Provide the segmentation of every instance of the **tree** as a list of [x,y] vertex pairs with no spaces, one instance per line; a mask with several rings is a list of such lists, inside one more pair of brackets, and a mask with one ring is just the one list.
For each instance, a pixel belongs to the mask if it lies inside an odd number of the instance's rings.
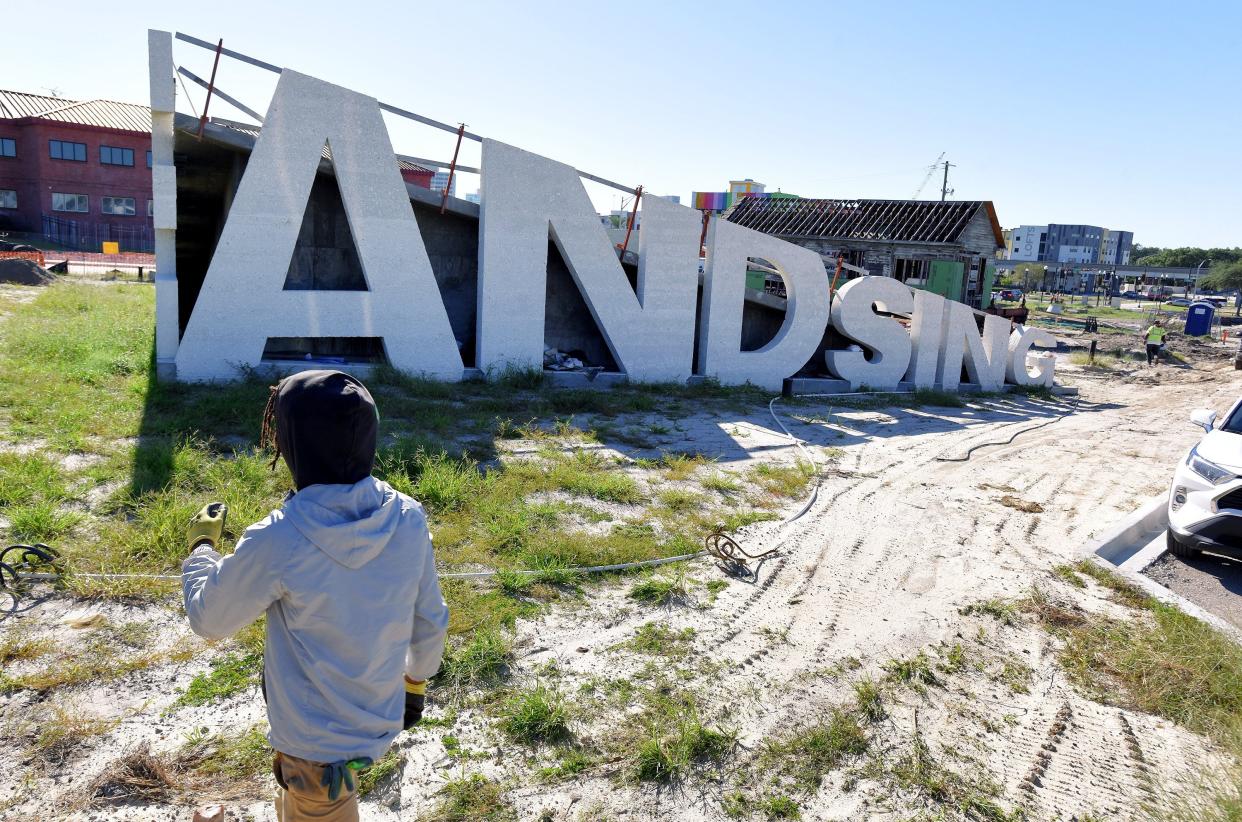
[[1242,260],[1235,260],[1231,262],[1223,262],[1213,265],[1208,274],[1202,278],[1199,285],[1210,289],[1224,291],[1232,290],[1236,292],[1237,309],[1234,316],[1242,316]]

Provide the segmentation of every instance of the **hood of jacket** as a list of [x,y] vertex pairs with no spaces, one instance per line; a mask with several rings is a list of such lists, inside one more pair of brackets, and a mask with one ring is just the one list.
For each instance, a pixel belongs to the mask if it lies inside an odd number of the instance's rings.
[[277,385],[273,399],[277,446],[299,490],[315,484],[354,484],[370,474],[374,466],[378,425],[378,411],[373,399],[364,385],[351,375],[332,370],[310,370],[286,377]]
[[402,504],[400,496],[387,484],[369,476],[351,485],[335,484],[316,484],[298,491],[283,506],[284,515],[305,538],[338,563],[352,570],[361,567],[382,552],[394,535],[401,517]]

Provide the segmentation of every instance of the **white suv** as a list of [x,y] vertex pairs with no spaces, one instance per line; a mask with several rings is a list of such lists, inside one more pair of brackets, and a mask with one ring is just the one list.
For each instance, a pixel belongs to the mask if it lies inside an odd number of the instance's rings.
[[1194,557],[1204,550],[1242,558],[1242,398],[1229,411],[1220,427],[1214,428],[1217,412],[1207,409],[1193,411],[1190,420],[1204,428],[1206,434],[1177,465],[1169,493],[1167,545],[1170,552],[1182,557]]

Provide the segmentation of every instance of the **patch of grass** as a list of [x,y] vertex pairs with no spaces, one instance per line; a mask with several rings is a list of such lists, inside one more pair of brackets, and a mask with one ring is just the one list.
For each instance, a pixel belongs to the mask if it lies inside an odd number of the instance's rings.
[[505,798],[499,784],[478,774],[471,775],[447,782],[437,794],[440,798],[435,807],[421,818],[425,822],[464,822],[478,820],[482,822],[509,822],[516,819],[517,815]]
[[981,602],[973,603],[961,609],[962,615],[978,615],[989,616],[1005,625],[1012,625],[1016,623],[1020,614],[1019,603],[997,599],[991,599]]
[[735,510],[727,513],[719,525],[718,530],[731,534],[754,523],[780,519],[779,515],[771,512],[757,511],[741,511]]
[[669,489],[659,493],[656,498],[660,504],[674,513],[684,513],[699,507],[703,504],[703,496],[693,491],[682,489]]
[[814,477],[814,467],[808,462],[799,460],[795,465],[788,465],[761,463],[752,467],[748,472],[748,478],[766,492],[776,497],[796,497],[804,493],[807,483]]
[[86,683],[109,682],[163,662],[181,662],[190,658],[193,652],[188,644],[180,644],[167,651],[143,651],[127,655],[108,641],[105,634],[101,634],[87,643],[85,648],[60,652],[40,670],[14,676],[0,672],[0,693],[10,693],[22,690],[29,690],[41,694]]
[[1093,579],[1110,591],[1114,600],[1129,607],[1140,609],[1147,609],[1155,604],[1156,600],[1134,585],[1092,561],[1085,559],[1074,564],[1074,569],[1080,573]]
[[715,473],[705,478],[701,481],[701,485],[705,488],[728,496],[736,493],[741,490],[741,485],[732,475],[725,473]]
[[1023,822],[1027,817],[1025,810],[1019,806],[1008,812],[999,802],[1002,791],[1001,787],[985,777],[973,777],[950,769],[937,760],[916,726],[908,753],[898,757],[875,758],[866,769],[867,776],[890,783],[903,792],[914,792],[944,811],[955,811],[957,818],[987,822]]
[[263,659],[261,654],[250,653],[245,655],[229,654],[215,661],[209,671],[196,675],[174,704],[173,708],[202,705],[226,698],[258,684]]
[[1030,666],[1015,659],[1004,660],[1001,670],[994,677],[997,681],[1007,686],[1012,693],[1019,694],[1029,693],[1030,685],[1034,672]]
[[39,454],[20,454],[9,452],[0,452],[0,510],[10,506],[20,506],[43,500],[59,501],[67,498],[66,483],[59,466],[54,462]]
[[634,760],[634,775],[641,781],[668,782],[685,772],[692,763],[703,761],[718,761],[733,747],[734,735],[703,724],[693,712],[683,712],[667,724],[655,723],[649,726],[647,738],[640,744]]
[[37,542],[52,542],[71,531],[82,519],[82,515],[75,512],[62,510],[56,502],[41,501],[29,505],[13,506],[6,509],[6,515],[10,521],[10,534],[16,539]]
[[1053,573],[1058,577],[1077,588],[1084,588],[1087,586],[1079,573],[1073,566],[1065,564],[1059,564],[1053,567]]
[[547,781],[559,781],[576,776],[594,765],[594,759],[582,750],[573,749],[566,752],[558,765],[545,767],[539,770],[540,778]]
[[36,659],[49,653],[55,648],[55,644],[47,637],[32,638],[27,630],[11,626],[0,638],[0,665],[8,665],[13,662],[26,661]]
[[208,777],[220,777],[235,780],[252,779],[270,770],[273,753],[261,729],[257,726],[235,735],[218,734],[209,736],[197,735],[191,737],[177,758],[182,768],[196,775]]
[[954,408],[964,407],[965,403],[960,395],[954,392],[932,389],[917,389],[913,394],[901,399],[917,406],[946,407]]
[[676,600],[684,600],[688,594],[686,581],[683,575],[678,574],[673,576],[660,576],[652,575],[636,583],[629,591],[628,598],[641,602],[654,605],[664,605]]
[[696,634],[695,629],[689,627],[679,631],[675,631],[662,624],[650,622],[639,627],[633,637],[622,645],[642,653],[673,658],[680,658],[688,652],[687,646],[693,639]]
[[886,671],[885,680],[894,683],[906,685],[918,691],[924,690],[926,686],[937,686],[941,684],[926,653],[920,650],[915,656],[903,659],[892,659],[884,665]]
[[446,653],[441,669],[437,676],[440,682],[453,687],[486,686],[498,684],[507,674],[512,657],[512,643],[495,628],[485,627],[476,631],[467,639],[450,647]]
[[39,723],[37,734],[27,753],[45,765],[57,766],[63,764],[82,748],[87,740],[107,733],[120,722],[116,719],[107,719],[91,715],[77,706],[71,707],[58,703]]
[[855,714],[835,707],[826,719],[812,726],[796,730],[785,737],[767,742],[760,757],[760,766],[806,795],[817,791],[824,776],[839,767],[848,760],[865,752],[868,744],[864,730]]
[[397,777],[403,768],[406,760],[404,755],[391,749],[375,763],[357,774],[357,792],[360,797],[364,797],[386,782]]
[[544,685],[538,685],[533,688],[513,693],[502,703],[500,727],[510,739],[528,745],[536,745],[540,743],[556,743],[569,737],[568,712],[563,699],[556,691]]
[[668,479],[674,481],[682,481],[690,479],[699,469],[711,463],[710,459],[701,454],[691,454],[675,452],[669,452],[662,455],[660,461],[664,475]]
[[797,802],[785,794],[774,794],[766,797],[760,804],[760,809],[769,820],[788,819],[801,819],[801,809]]
[[888,715],[883,703],[881,686],[869,679],[862,679],[854,683],[853,687],[856,707],[862,719],[869,723],[874,723],[882,720]]

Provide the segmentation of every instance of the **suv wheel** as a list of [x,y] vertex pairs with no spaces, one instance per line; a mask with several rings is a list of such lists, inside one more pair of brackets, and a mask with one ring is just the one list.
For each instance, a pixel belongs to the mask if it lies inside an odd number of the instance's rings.
[[1170,529],[1166,533],[1168,551],[1176,556],[1183,558],[1196,558],[1201,554],[1201,550],[1187,545],[1178,540],[1174,533]]

